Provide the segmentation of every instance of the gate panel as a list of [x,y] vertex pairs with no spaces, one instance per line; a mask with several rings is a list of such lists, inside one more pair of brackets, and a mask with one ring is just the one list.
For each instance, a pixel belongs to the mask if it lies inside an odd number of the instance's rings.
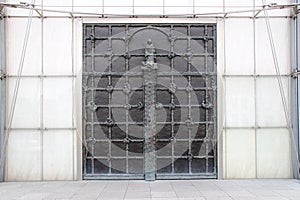
[[[138,179],[146,176],[147,180],[173,178],[216,177],[216,74],[215,61],[216,57],[215,46],[215,25],[208,24],[152,25],[133,24],[135,25],[120,25],[84,24],[84,43],[83,92],[83,109],[84,155],[83,160],[84,166],[84,178],[88,179],[107,178],[127,178]],[[149,64],[149,44],[154,50],[152,64],[157,65],[156,76],[152,86],[147,87],[147,74],[143,68]],[[147,138],[152,131],[156,137]],[[155,169],[151,175],[147,174],[151,169]],[[155,148],[148,148],[149,144],[153,144]],[[156,115],[149,118],[149,113]],[[156,92],[150,96],[151,91]]]

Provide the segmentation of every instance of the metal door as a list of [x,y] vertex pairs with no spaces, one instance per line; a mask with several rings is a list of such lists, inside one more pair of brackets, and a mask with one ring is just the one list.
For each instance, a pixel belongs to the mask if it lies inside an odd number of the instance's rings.
[[216,29],[215,24],[90,24],[84,24],[83,29],[83,112],[83,178],[88,179],[147,179],[145,180],[188,178],[216,178],[216,48]]

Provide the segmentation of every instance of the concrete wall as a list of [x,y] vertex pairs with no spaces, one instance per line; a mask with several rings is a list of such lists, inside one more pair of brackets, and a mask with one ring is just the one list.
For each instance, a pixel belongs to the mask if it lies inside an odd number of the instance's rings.
[[[6,175],[6,180],[10,181],[35,180],[75,180],[80,178],[81,164],[81,47],[81,23],[88,22],[110,23],[115,22],[148,23],[163,22],[167,23],[178,22],[194,23],[213,22],[217,23],[218,85],[219,165],[219,178],[292,178],[291,162],[292,142],[287,126],[276,76],[269,40],[264,18],[252,19],[253,12],[230,15],[226,18],[196,19],[109,19],[76,19],[66,18],[67,14],[56,14],[48,12],[43,12],[48,18],[33,18],[32,24],[15,112],[7,146]],[[190,0],[186,1],[178,0],[135,0],[100,0],[81,1],[77,0],[63,0],[59,1],[45,0],[39,0],[35,3],[46,7],[43,8],[72,11],[113,13],[124,14],[156,14],[161,15],[176,14],[207,13],[238,10],[246,10],[261,5],[261,0],[213,0]],[[8,84],[7,93],[7,116],[9,114],[24,37],[27,19],[18,16],[28,16],[28,11],[17,9],[6,9],[7,14],[15,17],[6,18],[6,40]],[[287,102],[290,106],[290,88],[291,56],[290,25],[291,19],[286,17],[290,15],[290,10],[283,10],[269,11],[270,16],[277,16],[270,20]],[[289,3],[289,0],[275,1],[279,3]],[[114,6],[127,6],[120,9]],[[182,7],[167,7],[174,5]],[[58,15],[62,18],[52,18]],[[147,6],[162,6],[160,7],[146,7]],[[264,16],[263,12],[257,16]]]

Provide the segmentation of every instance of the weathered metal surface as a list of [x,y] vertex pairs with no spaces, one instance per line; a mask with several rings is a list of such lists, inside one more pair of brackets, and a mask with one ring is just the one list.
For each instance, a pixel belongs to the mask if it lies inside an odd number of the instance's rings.
[[156,25],[130,24],[115,24],[111,25],[99,24],[84,24],[84,41],[83,98],[83,123],[84,141],[87,145],[83,159],[84,167],[84,177],[88,179],[132,178],[143,177],[147,180],[177,178],[191,178],[216,177],[216,77],[215,24],[160,24]]
[[143,82],[144,88],[144,100],[145,104],[144,121],[144,127],[145,141],[144,145],[145,163],[145,180],[151,181],[155,180],[156,162],[155,154],[156,154],[155,142],[156,128],[156,111],[155,113],[156,97],[155,90],[157,82],[157,64],[155,61],[155,49],[150,38],[147,42],[147,46],[145,52],[145,61],[142,67],[144,83]]

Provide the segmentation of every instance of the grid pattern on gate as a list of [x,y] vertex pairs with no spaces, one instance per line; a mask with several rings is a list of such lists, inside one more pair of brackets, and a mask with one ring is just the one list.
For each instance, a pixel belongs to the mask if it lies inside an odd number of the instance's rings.
[[156,108],[157,112],[156,121],[157,132],[155,140],[157,164],[156,168],[157,178],[170,178],[174,176],[195,175],[214,176],[216,172],[216,56],[215,24],[160,24],[156,25],[142,24],[85,24],[83,28],[84,49],[83,54],[83,133],[85,146],[83,159],[84,167],[84,177],[100,178],[106,175],[127,178],[143,178],[144,174],[144,99],[143,76],[140,67],[145,59],[145,49],[139,47],[144,46],[148,38],[135,39],[134,43],[140,43],[137,48],[133,48],[134,44],[130,43],[136,32],[151,30],[158,30],[168,36],[161,37],[154,34],[149,37],[164,44],[169,43],[163,48],[156,48],[156,61],[158,65],[156,91]]

